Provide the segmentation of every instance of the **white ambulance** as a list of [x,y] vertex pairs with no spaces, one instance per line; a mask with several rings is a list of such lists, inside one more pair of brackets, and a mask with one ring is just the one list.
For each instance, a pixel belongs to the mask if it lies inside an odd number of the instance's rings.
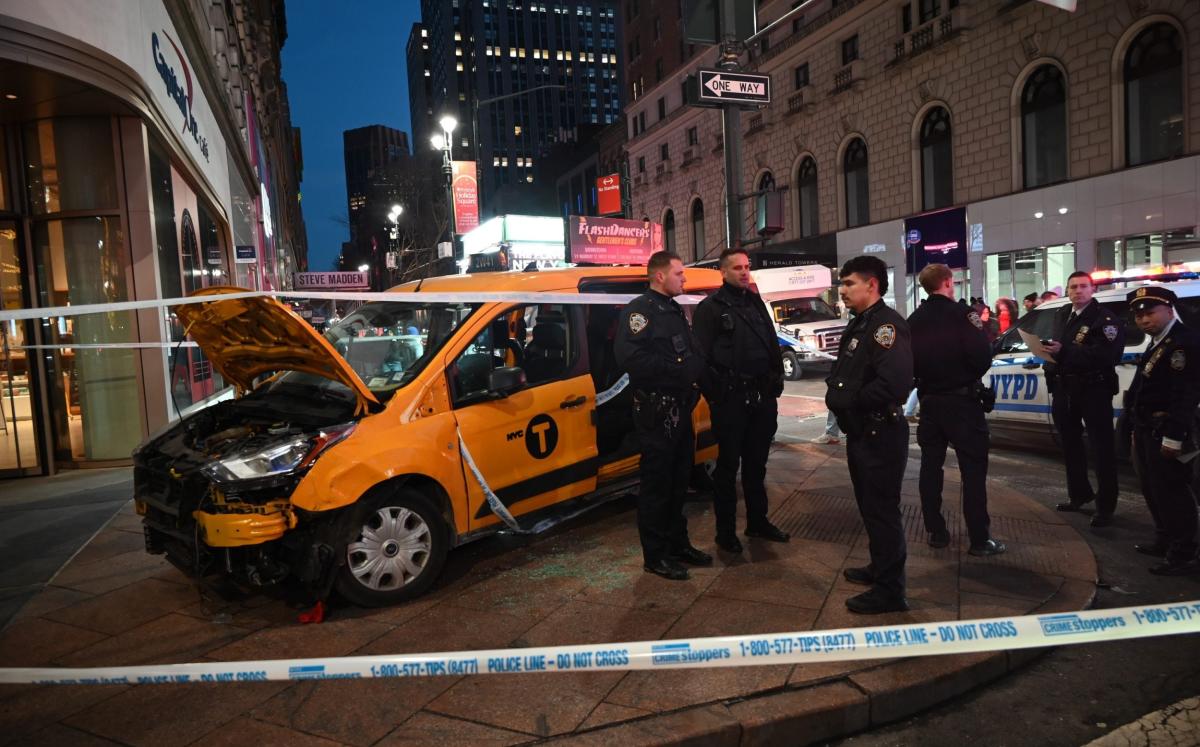
[[[994,357],[990,371],[983,378],[983,383],[994,387],[997,396],[995,409],[987,415],[993,441],[1024,446],[1056,446],[1057,439],[1051,416],[1050,399],[1046,385],[1042,359],[1032,355],[1018,333],[1019,328],[1041,339],[1053,338],[1055,311],[1070,303],[1068,299],[1062,298],[1042,304],[1021,317],[1016,326],[1006,331],[994,344]],[[1113,398],[1114,416],[1119,419],[1123,410],[1123,393],[1129,386],[1141,355],[1148,345],[1148,339],[1135,324],[1125,299],[1129,291],[1143,285],[1154,284],[1167,286],[1178,295],[1177,314],[1185,324],[1200,330],[1200,279],[1200,262],[1153,268],[1134,268],[1123,273],[1099,271],[1092,274],[1098,286],[1094,299],[1124,320],[1125,347],[1121,362],[1117,369],[1120,390]]]
[[806,368],[827,368],[836,357],[839,342],[846,323],[831,304],[836,299],[836,291],[833,287],[831,269],[821,265],[800,266],[762,269],[752,271],[753,281],[775,323],[783,359],[785,379],[798,380]]

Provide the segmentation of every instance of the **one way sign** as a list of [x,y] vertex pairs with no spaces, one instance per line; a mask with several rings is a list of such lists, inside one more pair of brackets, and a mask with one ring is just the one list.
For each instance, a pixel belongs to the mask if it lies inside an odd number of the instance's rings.
[[706,70],[702,69],[698,71],[699,77],[699,100],[705,104],[724,103],[761,105],[770,103],[770,76],[737,73],[721,70]]

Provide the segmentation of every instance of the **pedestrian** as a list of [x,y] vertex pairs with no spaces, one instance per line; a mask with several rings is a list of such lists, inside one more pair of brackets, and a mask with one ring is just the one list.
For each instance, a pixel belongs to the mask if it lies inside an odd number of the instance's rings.
[[981,322],[982,326],[982,330],[985,334],[989,345],[994,341],[999,334],[999,323],[992,317],[990,309],[981,297],[972,304],[971,309],[977,316]]
[[711,565],[712,557],[691,545],[682,508],[694,459],[693,431],[691,414],[699,396],[699,381],[706,367],[683,311],[673,299],[684,291],[685,276],[683,263],[675,253],[660,251],[651,255],[646,266],[651,288],[623,307],[613,348],[618,365],[629,374],[633,393],[634,424],[641,448],[637,523],[643,551],[644,570],[672,580],[685,580],[690,576],[683,563],[700,566]]
[[905,536],[900,510],[900,492],[908,454],[909,427],[900,409],[913,383],[912,358],[908,322],[882,300],[888,288],[888,268],[878,257],[861,256],[848,260],[841,269],[841,297],[853,314],[840,340],[837,360],[827,381],[826,405],[834,412],[847,438],[847,459],[855,496],[868,535],[870,562],[866,567],[848,567],[842,572],[849,582],[871,586],[869,590],[846,600],[847,609],[863,615],[906,610],[904,565],[906,560]]
[[838,426],[836,416],[832,411],[828,411],[824,430],[822,434],[812,440],[813,443],[822,444],[840,444],[842,436],[842,434]]
[[1039,297],[1039,305],[1046,303],[1048,301],[1054,300],[1060,298],[1060,293],[1055,290],[1046,290]]
[[1039,296],[1036,292],[1032,292],[1023,297],[1023,311],[1027,313],[1040,304]]
[[921,450],[919,488],[925,529],[929,534],[929,546],[942,549],[950,544],[950,535],[942,511],[943,469],[948,446],[953,446],[961,472],[963,514],[968,530],[970,555],[989,556],[1005,552],[1006,546],[990,537],[986,489],[989,436],[981,394],[981,378],[991,366],[991,347],[984,330],[984,324],[976,310],[965,313],[953,301],[953,272],[944,264],[931,264],[920,270],[918,281],[929,297],[908,319],[912,337],[913,366],[922,410],[916,436]]
[[[1092,298],[1096,287],[1088,273],[1076,270],[1068,278],[1067,293],[1071,303],[1058,309],[1054,321],[1055,336],[1044,348],[1055,361],[1045,363],[1045,376],[1051,399],[1052,419],[1061,437],[1067,476],[1068,501],[1055,506],[1059,511],[1074,512],[1095,499],[1097,509],[1091,521],[1093,528],[1111,525],[1118,494],[1112,399],[1119,389],[1115,367],[1120,361],[1124,350],[1124,332],[1122,322]],[[1097,475],[1097,489],[1093,492],[1088,477],[1088,460],[1083,439],[1085,429],[1092,452],[1092,458]]]
[[786,543],[791,537],[768,520],[768,500],[764,480],[771,443],[777,428],[778,398],[783,392],[783,364],[775,326],[760,295],[751,287],[750,259],[746,251],[732,247],[721,252],[719,266],[723,280],[722,288],[699,303],[693,317],[692,327],[710,369],[702,387],[711,409],[713,429],[717,436],[718,456],[713,478],[717,547],[729,553],[741,553],[744,549],[736,533],[736,480],[740,463],[742,492],[746,508],[745,536]]
[[1131,291],[1127,297],[1137,325],[1151,339],[1125,396],[1125,405],[1133,420],[1133,448],[1144,495],[1155,525],[1155,542],[1135,545],[1138,552],[1164,559],[1149,569],[1152,574],[1169,576],[1200,575],[1196,538],[1198,522],[1196,498],[1191,486],[1192,463],[1182,460],[1186,448],[1194,458],[1196,432],[1193,427],[1196,409],[1200,402],[1200,336],[1175,316],[1176,294],[1167,288],[1148,286]]
[[1003,297],[997,300],[995,317],[998,322],[998,330],[1001,335],[1006,332],[1017,323],[1018,315],[1016,304],[1014,300],[1006,297]]

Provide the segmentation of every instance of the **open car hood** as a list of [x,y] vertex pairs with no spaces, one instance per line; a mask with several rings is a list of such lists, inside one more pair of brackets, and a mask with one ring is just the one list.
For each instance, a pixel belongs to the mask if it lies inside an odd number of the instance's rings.
[[242,288],[215,286],[195,291],[191,297],[214,296],[212,301],[177,306],[174,310],[190,335],[226,381],[247,392],[257,376],[278,371],[296,370],[333,380],[348,386],[358,398],[358,412],[365,412],[369,404],[379,404],[377,399],[334,347],[300,316],[278,300],[266,296],[243,298],[220,298],[227,294],[252,292]]

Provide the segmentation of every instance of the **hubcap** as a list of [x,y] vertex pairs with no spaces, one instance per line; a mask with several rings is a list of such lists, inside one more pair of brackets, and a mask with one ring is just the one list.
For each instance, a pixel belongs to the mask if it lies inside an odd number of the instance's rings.
[[402,507],[385,507],[377,510],[362,527],[358,539],[347,546],[347,562],[350,572],[364,587],[377,591],[388,591],[398,589],[410,583],[423,572],[431,556],[432,536],[429,526],[417,513]]

